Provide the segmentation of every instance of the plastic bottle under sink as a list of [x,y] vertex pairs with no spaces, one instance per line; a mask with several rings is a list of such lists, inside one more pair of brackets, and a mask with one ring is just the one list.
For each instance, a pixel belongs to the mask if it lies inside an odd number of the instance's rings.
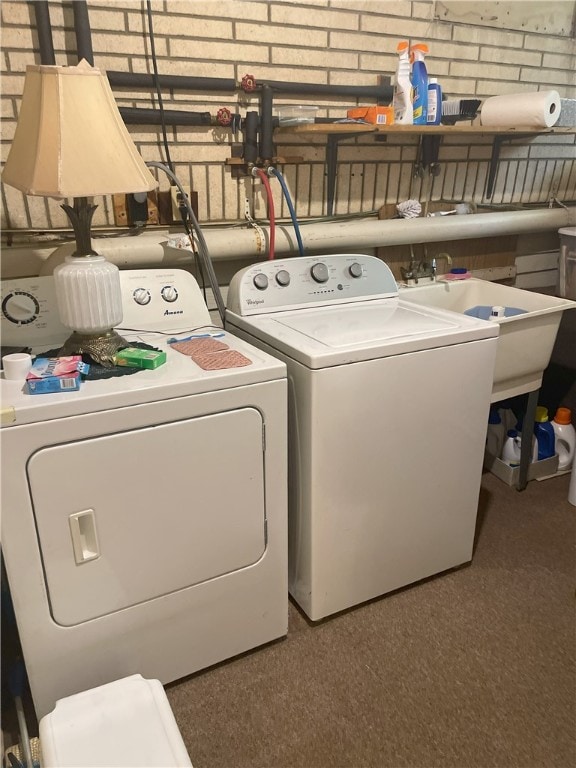
[[541,406],[537,406],[536,413],[534,431],[538,445],[538,461],[553,457],[555,454],[555,436],[554,429],[548,418],[548,408]]
[[553,420],[551,423],[555,434],[555,451],[558,455],[559,459],[558,470],[563,471],[568,470],[573,464],[576,445],[576,431],[572,424],[570,408],[560,407],[557,410]]

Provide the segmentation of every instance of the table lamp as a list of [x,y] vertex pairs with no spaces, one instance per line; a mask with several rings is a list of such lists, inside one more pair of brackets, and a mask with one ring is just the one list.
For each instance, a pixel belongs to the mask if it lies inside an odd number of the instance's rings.
[[90,229],[92,218],[97,206],[89,204],[88,198],[98,195],[146,192],[155,188],[157,183],[139,154],[122,120],[106,76],[83,60],[76,66],[31,65],[27,67],[21,107],[15,134],[2,176],[3,182],[29,195],[74,199],[73,206],[62,204],[75,233],[76,251],[54,270],[55,289],[61,322],[73,332],[60,351],[60,355],[87,354],[96,362],[108,367],[112,365],[116,351],[130,345],[113,328],[122,322],[122,302],[119,269],[92,249]]

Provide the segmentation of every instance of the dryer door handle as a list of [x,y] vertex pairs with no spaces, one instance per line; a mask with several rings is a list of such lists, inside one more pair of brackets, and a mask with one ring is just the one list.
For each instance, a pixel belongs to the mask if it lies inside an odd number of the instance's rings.
[[69,523],[71,534],[75,560],[77,565],[96,559],[100,556],[96,527],[94,510],[91,509],[69,515]]

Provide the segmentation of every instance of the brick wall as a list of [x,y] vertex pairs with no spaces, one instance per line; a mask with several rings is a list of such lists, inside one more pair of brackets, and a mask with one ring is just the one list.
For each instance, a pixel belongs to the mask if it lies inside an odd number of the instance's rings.
[[[335,84],[376,85],[380,75],[392,76],[396,63],[395,47],[400,38],[429,43],[428,74],[437,77],[449,98],[484,97],[512,92],[557,89],[562,97],[576,97],[574,38],[544,32],[496,29],[466,21],[444,21],[437,2],[355,0],[305,0],[301,2],[225,0],[151,0],[159,73],[241,79],[247,72],[259,79]],[[440,151],[440,175],[414,178],[413,171],[419,148],[417,136],[393,136],[381,144],[368,137],[342,143],[339,152],[335,212],[341,214],[365,212],[412,197],[434,200],[471,200],[482,205],[492,143],[490,137],[445,136]],[[259,181],[233,178],[225,161],[232,155],[232,144],[243,139],[221,128],[168,127],[170,153],[179,179],[198,191],[201,222],[235,221],[244,217],[244,200],[249,199],[256,216],[265,217],[265,205]],[[547,202],[553,196],[567,201],[576,199],[576,166],[573,135],[537,137],[503,146],[492,202],[498,204]],[[88,0],[95,64],[102,69],[129,72],[153,72],[145,2],[138,0]],[[34,15],[28,2],[5,0],[1,3],[2,163],[6,159],[18,112],[26,64],[40,63]],[[303,158],[303,162],[281,165],[301,218],[326,214],[326,137],[309,138],[286,137],[276,143],[278,156]],[[26,197],[3,185],[1,221],[3,228],[44,228],[68,226],[57,201]],[[162,93],[166,109],[215,112],[224,106],[243,116],[247,109],[257,109],[258,98],[239,93],[166,92]],[[77,63],[71,2],[49,2],[57,64]],[[316,104],[319,116],[343,117],[349,102],[345,99],[296,95],[274,99],[276,104]],[[145,160],[163,160],[162,137],[158,126],[128,126]],[[157,107],[156,95],[148,91],[115,90],[120,106]],[[99,201],[95,225],[114,224],[111,199]],[[275,185],[279,216],[289,216]],[[160,176],[161,188],[168,188],[168,180]]]

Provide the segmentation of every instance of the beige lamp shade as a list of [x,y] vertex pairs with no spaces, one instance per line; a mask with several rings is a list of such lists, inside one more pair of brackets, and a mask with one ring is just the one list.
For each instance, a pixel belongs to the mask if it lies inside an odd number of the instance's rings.
[[139,154],[122,120],[106,76],[83,60],[76,66],[29,65],[27,69],[21,108],[14,138],[2,177],[3,182],[27,194],[52,197],[84,197],[150,191],[158,185]]

